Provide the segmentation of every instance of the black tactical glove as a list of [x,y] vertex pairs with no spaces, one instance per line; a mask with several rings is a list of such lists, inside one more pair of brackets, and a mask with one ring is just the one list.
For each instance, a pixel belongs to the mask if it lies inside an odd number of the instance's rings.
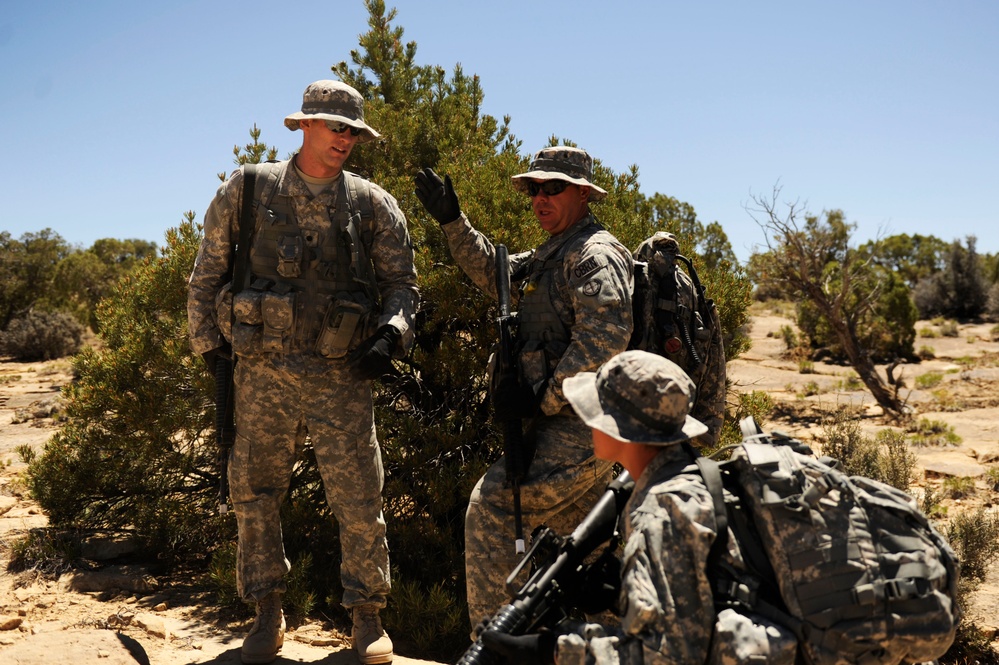
[[202,353],[201,356],[206,364],[210,373],[214,374],[217,360],[220,357],[230,360],[232,359],[232,347],[227,343],[223,343],[223,345],[214,349]]
[[523,386],[515,375],[501,376],[493,388],[492,399],[495,417],[500,421],[506,421],[531,418],[538,414],[540,406],[541,396],[535,394],[529,386]]
[[515,636],[493,630],[486,630],[480,635],[484,646],[495,653],[502,655],[507,663],[511,663],[531,665],[546,665],[555,663],[555,653],[557,637],[552,633],[548,631]]
[[372,336],[362,342],[348,357],[348,364],[353,370],[356,376],[364,380],[371,380],[376,379],[392,371],[391,358],[401,334],[394,326],[386,324],[379,327]]
[[449,176],[445,175],[443,180],[428,166],[419,172],[415,178],[415,192],[417,197],[431,216],[441,225],[457,220],[461,214],[460,207]]

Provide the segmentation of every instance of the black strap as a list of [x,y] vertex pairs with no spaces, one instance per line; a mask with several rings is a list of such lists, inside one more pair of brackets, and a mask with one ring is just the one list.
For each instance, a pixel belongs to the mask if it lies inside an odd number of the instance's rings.
[[257,168],[257,164],[244,164],[243,169],[243,189],[239,221],[240,223],[238,243],[235,249],[233,276],[231,291],[234,295],[244,289],[247,285],[249,274],[248,268],[250,259],[250,243],[255,225],[255,219],[253,213],[253,205]]

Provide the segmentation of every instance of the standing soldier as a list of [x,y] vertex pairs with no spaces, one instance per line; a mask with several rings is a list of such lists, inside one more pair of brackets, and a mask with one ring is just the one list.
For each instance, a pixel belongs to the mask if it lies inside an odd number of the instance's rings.
[[[378,186],[342,169],[354,146],[380,137],[364,120],[363,99],[355,89],[338,81],[320,80],[306,87],[301,110],[284,118],[287,128],[304,132],[301,149],[289,160],[261,165],[254,192],[252,242],[237,248],[245,173],[238,169],[219,189],[206,214],[203,239],[191,278],[188,309],[191,346],[213,369],[218,355],[231,351],[235,366],[236,440],[229,459],[230,491],[238,526],[237,587],[245,601],[256,603],[256,620],[240,650],[243,663],[272,663],[283,644],[285,624],[280,602],[290,564],[285,556],[279,515],[305,435],[311,439],[329,505],[340,527],[342,604],[353,612],[352,643],[362,663],[386,663],[392,660],[393,646],[378,618],[390,590],[389,558],[381,496],[384,474],[374,423],[371,381],[390,370],[392,357],[401,356],[413,341],[413,321],[419,301],[413,251],[405,219],[394,198]],[[232,284],[233,265],[245,261],[245,284]]]
[[[519,381],[504,383],[493,397],[498,419],[522,418],[526,425],[524,440],[531,445],[528,470],[520,486],[523,523],[526,533],[542,523],[567,534],[587,513],[612,478],[612,463],[594,458],[589,429],[571,410],[562,391],[563,380],[582,371],[593,370],[627,347],[632,331],[633,258],[628,250],[597,222],[588,205],[606,197],[606,191],[592,183],[592,159],[584,150],[568,147],[550,147],[535,153],[527,172],[513,176],[513,186],[530,197],[534,215],[550,237],[534,250],[510,256],[509,269],[512,282],[519,287],[519,328],[514,347]],[[511,490],[507,487],[504,458],[492,465],[473,489],[466,515],[466,578],[470,621],[474,625],[509,599],[503,582],[520,560],[512,544],[516,522]],[[455,261],[481,290],[497,298],[495,246],[473,227],[461,211],[449,177],[441,178],[427,167],[416,176],[416,194],[429,213],[440,223]]]

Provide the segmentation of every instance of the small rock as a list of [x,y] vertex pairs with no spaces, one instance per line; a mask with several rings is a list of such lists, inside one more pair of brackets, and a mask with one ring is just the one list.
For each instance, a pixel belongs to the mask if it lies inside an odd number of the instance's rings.
[[160,612],[166,611],[168,609],[168,605],[166,602],[162,602],[152,607],[153,611]]
[[9,511],[17,504],[17,498],[10,496],[0,496],[0,515],[6,514]]
[[150,635],[163,639],[169,639],[169,632],[164,621],[160,618],[149,614],[139,614],[134,617],[133,623]]
[[16,629],[22,624],[23,618],[19,616],[14,616],[2,615],[0,618],[0,631],[8,631]]

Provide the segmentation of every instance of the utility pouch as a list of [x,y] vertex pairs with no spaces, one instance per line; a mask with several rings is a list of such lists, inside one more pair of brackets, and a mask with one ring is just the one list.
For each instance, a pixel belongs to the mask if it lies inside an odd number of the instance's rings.
[[543,342],[532,340],[527,342],[517,355],[517,363],[522,385],[529,386],[536,390],[548,381],[551,375],[549,363]]
[[231,291],[231,282],[224,285],[216,294],[215,303],[216,322],[223,337],[227,342],[232,343],[232,337],[233,297]]
[[354,302],[343,300],[337,300],[329,308],[324,318],[322,327],[315,348],[316,353],[322,357],[332,359],[339,359],[344,357],[350,348],[356,332],[363,329],[369,311],[364,305]]
[[261,297],[261,311],[263,326],[262,351],[272,353],[285,353],[289,351],[294,327],[295,293],[291,292],[283,294],[272,292],[264,292]]
[[233,316],[237,322],[249,325],[261,325],[263,321],[261,306],[263,294],[263,289],[256,289],[256,282],[251,288],[240,292],[233,298],[232,309]]
[[287,278],[296,278],[300,277],[302,271],[303,249],[304,244],[301,235],[287,235],[281,237],[276,246],[276,251],[278,260],[277,271],[280,276]]

